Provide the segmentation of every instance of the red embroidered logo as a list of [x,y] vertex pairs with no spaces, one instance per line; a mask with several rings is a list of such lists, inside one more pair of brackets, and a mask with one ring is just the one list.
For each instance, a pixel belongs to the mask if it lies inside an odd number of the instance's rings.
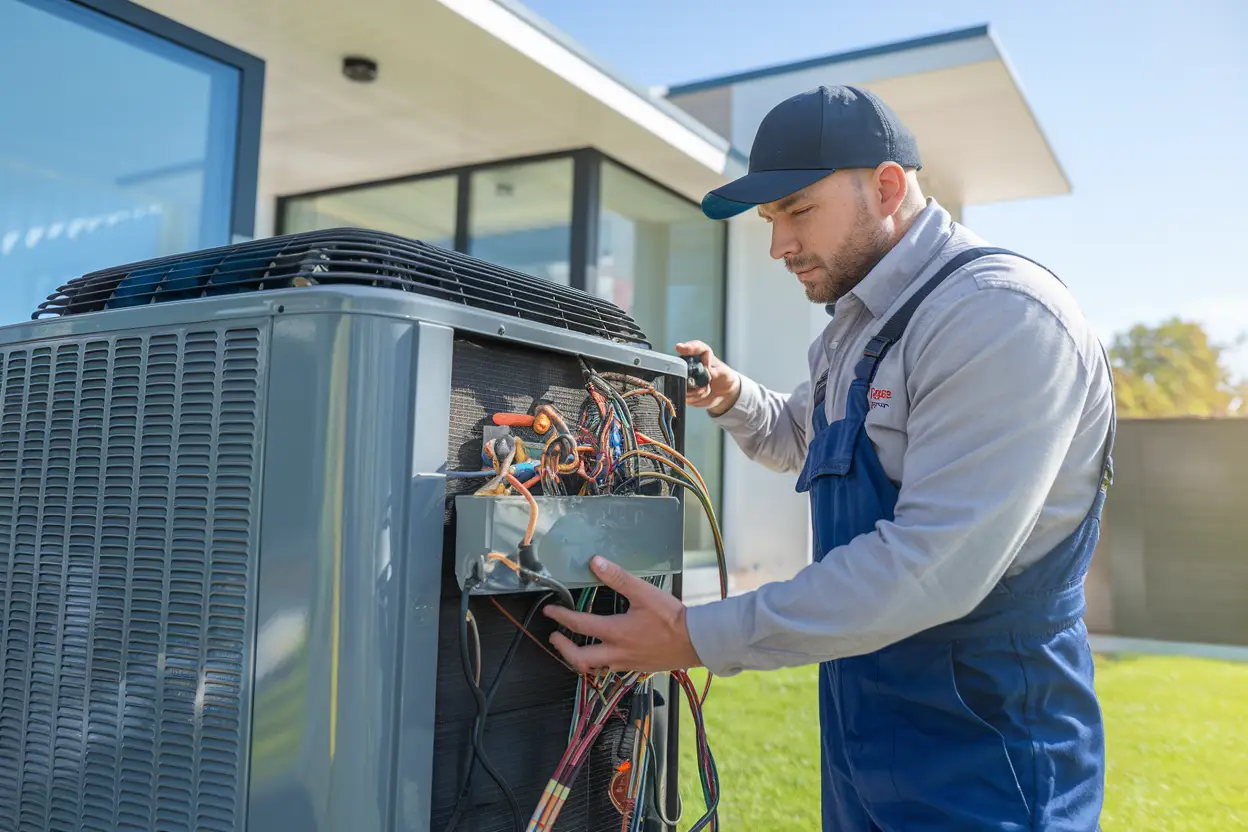
[[876,401],[887,400],[891,399],[891,390],[876,388],[872,388],[870,391],[870,396],[871,400]]

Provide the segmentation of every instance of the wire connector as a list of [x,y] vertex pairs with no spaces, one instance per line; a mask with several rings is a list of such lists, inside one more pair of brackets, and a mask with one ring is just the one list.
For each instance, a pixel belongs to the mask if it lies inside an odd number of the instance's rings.
[[534,552],[534,548],[532,544],[521,544],[517,550],[517,563],[524,569],[534,573],[542,573],[544,568]]

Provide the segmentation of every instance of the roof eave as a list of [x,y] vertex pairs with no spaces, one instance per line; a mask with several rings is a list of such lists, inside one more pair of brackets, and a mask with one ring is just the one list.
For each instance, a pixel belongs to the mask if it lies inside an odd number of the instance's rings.
[[[562,50],[570,61],[560,61],[568,70],[584,77],[596,75],[601,79],[626,91],[636,98],[635,105],[651,110],[654,117],[670,123],[671,128],[687,132],[690,138],[704,143],[725,158],[722,162],[707,165],[722,174],[727,173],[728,161],[734,153],[727,138],[715,132],[673,103],[634,83],[599,60],[581,45],[516,0],[438,0],[453,10],[481,25],[480,13],[484,4],[490,4],[506,12],[552,46]],[[567,79],[585,89],[596,85],[577,78]],[[612,102],[595,95],[603,103],[617,109]],[[543,62],[540,56],[529,54],[533,59]],[[548,65],[549,70],[559,72],[559,68]],[[575,71],[570,68],[573,64],[581,64]]]
[[[989,25],[983,24],[975,26],[891,43],[883,44],[786,63],[683,83],[665,88],[662,93],[667,97],[682,95],[779,75],[830,65],[907,52],[912,50],[990,36]],[[497,0],[504,3],[510,0]]]
[[[913,126],[930,143],[935,157],[949,158],[950,147],[954,149],[952,197],[969,200],[967,204],[1070,194],[1072,183],[994,32],[985,24],[913,39],[742,72],[669,87],[668,96],[675,102],[702,100],[695,106],[711,106],[699,94],[721,90],[739,102],[743,95],[756,106],[760,89],[779,98],[799,91],[796,82],[809,86],[821,83],[849,83],[877,89],[900,110],[919,107]],[[947,97],[950,90],[976,90],[974,72],[995,73],[992,96],[1001,96],[1002,111],[1014,113],[1007,125],[985,121],[985,113],[997,111],[987,99],[974,109],[976,130],[1004,131],[995,143],[994,168],[977,172],[972,148],[983,145],[984,133],[968,134],[969,145],[961,151],[950,118],[958,120],[964,111],[952,110],[947,118],[938,116],[933,110]],[[1019,147],[1017,161],[1025,170],[1016,177],[1009,173],[1007,147]],[[929,81],[936,85],[929,94],[922,91]]]

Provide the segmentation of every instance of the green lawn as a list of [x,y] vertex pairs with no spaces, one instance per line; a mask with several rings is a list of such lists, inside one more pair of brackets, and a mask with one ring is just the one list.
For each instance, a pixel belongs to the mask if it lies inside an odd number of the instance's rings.
[[[1107,724],[1108,773],[1103,827],[1107,832],[1152,830],[1217,832],[1248,828],[1248,664],[1153,656],[1098,656],[1097,683]],[[724,831],[817,830],[819,825],[819,771],[815,669],[802,668],[770,673],[751,673],[714,681],[706,708],[709,741],[716,760],[723,792],[719,815]],[[686,805],[680,829],[685,832],[703,812],[702,794],[694,765],[692,733],[687,708],[683,703],[681,790]]]

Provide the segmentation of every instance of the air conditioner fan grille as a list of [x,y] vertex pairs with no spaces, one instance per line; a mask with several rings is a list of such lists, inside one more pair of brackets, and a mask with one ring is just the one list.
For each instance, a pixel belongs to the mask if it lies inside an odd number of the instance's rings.
[[369,230],[342,228],[298,233],[150,260],[94,272],[67,282],[42,302],[31,318],[67,316],[142,305],[239,293],[329,284],[363,285],[415,293],[499,314],[550,325],[619,342],[649,347],[645,334],[624,310],[593,295],[416,240]]

